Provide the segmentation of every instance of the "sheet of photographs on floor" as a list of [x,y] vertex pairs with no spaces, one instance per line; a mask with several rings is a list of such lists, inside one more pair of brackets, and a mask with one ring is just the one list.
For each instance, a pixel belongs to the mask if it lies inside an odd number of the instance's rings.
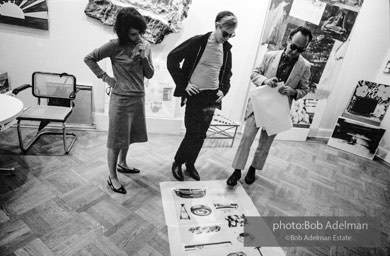
[[247,216],[260,216],[256,208],[240,183],[234,188],[227,187],[225,180],[217,180],[215,181],[161,182],[160,186],[166,223],[168,230],[170,249],[172,256],[219,255],[234,256],[232,255],[251,256],[285,255],[284,251],[279,247],[244,247],[244,239],[251,239],[251,234],[244,233],[244,226]]

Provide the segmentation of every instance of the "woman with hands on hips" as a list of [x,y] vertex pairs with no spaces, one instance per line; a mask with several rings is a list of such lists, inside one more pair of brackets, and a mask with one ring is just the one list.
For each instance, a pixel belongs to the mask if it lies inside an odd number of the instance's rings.
[[[125,194],[126,190],[117,178],[117,171],[123,173],[138,173],[141,171],[128,165],[126,159],[130,143],[147,142],[147,136],[145,114],[145,99],[144,77],[150,79],[154,74],[154,68],[152,63],[151,50],[150,45],[142,36],[147,27],[145,19],[135,8],[129,7],[125,7],[118,12],[114,28],[118,38],[114,39],[94,50],[84,58],[85,62],[95,75],[109,85],[111,89],[110,103],[109,108],[109,123],[107,145],[108,150],[107,155],[109,170],[110,174],[107,181],[111,189],[115,192]],[[110,58],[112,65],[113,77],[110,76],[96,63],[105,58]]]

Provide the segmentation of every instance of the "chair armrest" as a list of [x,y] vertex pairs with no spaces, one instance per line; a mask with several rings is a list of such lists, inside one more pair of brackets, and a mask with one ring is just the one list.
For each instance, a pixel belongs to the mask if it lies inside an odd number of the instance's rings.
[[78,90],[77,90],[74,92],[70,93],[69,98],[72,100],[74,100],[76,97],[77,92],[78,94]]
[[17,95],[19,92],[24,90],[30,87],[33,87],[29,84],[25,84],[23,85],[22,85],[12,90],[12,93],[15,95]]

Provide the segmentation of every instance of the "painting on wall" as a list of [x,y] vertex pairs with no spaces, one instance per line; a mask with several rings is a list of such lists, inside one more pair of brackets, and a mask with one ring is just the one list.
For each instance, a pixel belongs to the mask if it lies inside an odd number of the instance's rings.
[[362,0],[320,0],[327,3],[332,4],[336,6],[354,11],[359,11],[362,6],[364,1]]
[[324,11],[320,24],[321,30],[327,35],[337,40],[343,41],[343,42],[347,40],[350,34],[356,19],[358,13],[347,9],[341,8],[337,6],[331,5],[327,5]]
[[8,74],[6,72],[2,73],[0,71],[0,93],[5,93],[9,91],[10,89],[9,83],[8,80]]
[[[311,30],[313,35],[313,39],[308,46],[306,51],[302,53],[302,56],[306,58],[311,64],[312,62],[311,71],[310,86],[314,92],[320,80],[322,75],[331,52],[336,41],[330,37],[325,35],[318,26],[307,22],[306,26]],[[298,26],[294,24],[289,23],[286,28],[285,33],[283,37],[283,42],[282,46],[285,47],[287,46],[287,42],[290,32]]]
[[289,15],[314,24],[318,25],[321,19],[325,9],[326,5],[326,3],[320,1],[306,0],[294,0],[292,7],[290,11]]
[[158,59],[154,61],[155,75],[150,79],[145,79],[145,112],[147,117],[156,117],[173,118],[175,114],[176,103],[176,99],[173,95],[175,85],[173,81],[170,76],[166,67],[166,63]]
[[380,142],[385,132],[385,129],[354,120],[348,118],[338,117],[337,123],[329,140],[328,145],[369,159],[373,159],[375,155]]
[[114,25],[117,12],[124,7],[134,7],[144,16],[147,22],[147,29],[144,35],[145,39],[152,43],[157,44],[163,40],[165,36],[171,33],[180,31],[182,26],[182,22],[188,15],[188,11],[192,0],[173,0],[169,1],[159,0],[89,0],[89,2],[85,9],[85,13],[86,15],[100,20],[103,24],[110,25]]
[[48,30],[48,9],[47,5],[46,0],[6,0],[0,2],[0,23],[4,23],[8,24],[15,25],[44,30]]
[[268,12],[263,32],[262,40],[262,44],[268,44],[271,49],[279,49],[278,45],[279,45],[282,40],[287,23],[287,19],[292,5],[293,0],[272,0],[271,3],[270,8]]
[[388,108],[390,104],[390,86],[362,80],[357,83],[358,84],[345,111],[348,117],[359,119],[363,120],[372,121],[374,124],[379,125],[385,115]]
[[338,51],[340,46],[335,47],[336,43],[341,43],[347,40],[351,32],[362,3],[362,0],[357,3],[352,3],[352,1],[314,0],[271,0],[269,9],[262,36],[261,45],[267,45],[267,50],[280,50],[286,47],[289,34],[295,28],[299,26],[305,26],[309,27],[313,34],[313,39],[306,50],[302,55],[313,64],[311,69],[310,88],[311,95],[320,99],[327,96],[330,92],[319,91],[314,95],[320,82],[327,63],[331,54]]
[[390,74],[390,60],[389,60],[386,65],[383,72],[386,74]]

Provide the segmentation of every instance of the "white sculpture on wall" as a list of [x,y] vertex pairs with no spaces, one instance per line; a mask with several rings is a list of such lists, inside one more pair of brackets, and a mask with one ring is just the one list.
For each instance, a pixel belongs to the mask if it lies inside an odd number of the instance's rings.
[[134,7],[147,19],[148,27],[144,36],[149,42],[157,44],[161,42],[166,35],[180,30],[182,26],[182,21],[188,16],[188,10],[192,0],[90,0],[85,10],[86,15],[101,20],[103,24],[114,25],[117,12],[123,7]]

